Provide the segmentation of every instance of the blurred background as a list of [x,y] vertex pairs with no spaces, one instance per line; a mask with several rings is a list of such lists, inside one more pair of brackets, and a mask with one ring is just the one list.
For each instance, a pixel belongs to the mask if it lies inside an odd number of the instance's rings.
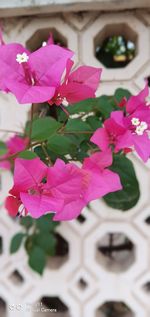
[[[103,201],[96,201],[89,206],[77,220],[59,224],[57,230],[58,247],[55,256],[49,258],[46,268],[42,277],[28,267],[26,251],[22,247],[17,253],[10,255],[9,249],[12,236],[22,230],[19,221],[11,219],[4,208],[3,203],[8,191],[12,185],[12,177],[10,172],[0,171],[0,317],[28,316],[63,317],[150,317],[150,194],[150,164],[145,165],[135,156],[131,156],[140,183],[141,195],[139,202],[135,207],[124,213],[107,207]],[[75,66],[85,64],[103,68],[102,77],[97,94],[97,96],[106,94],[111,96],[118,87],[125,88],[135,95],[144,85],[145,78],[150,82],[150,2],[145,0],[116,1],[112,0],[86,1],[66,0],[62,1],[0,0],[0,14],[5,42],[20,42],[32,51],[38,48],[48,39],[50,31],[53,35],[55,43],[69,48],[75,52]],[[31,105],[18,105],[13,95],[0,94],[0,139],[4,140],[8,138],[7,130],[13,130],[22,131],[28,117]]]

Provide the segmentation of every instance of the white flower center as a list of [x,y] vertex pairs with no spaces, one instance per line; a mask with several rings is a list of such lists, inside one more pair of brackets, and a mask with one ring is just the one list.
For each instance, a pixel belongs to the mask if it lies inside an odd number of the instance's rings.
[[135,131],[137,135],[143,135],[144,131],[142,127],[139,125],[138,128],[137,126]]
[[65,97],[62,102],[62,105],[67,106],[70,104],[68,102]]
[[148,129],[148,124],[144,121],[140,121],[139,118],[132,118],[131,121],[133,126],[137,127],[136,128],[134,132],[135,133],[138,135],[143,135],[144,131]]
[[143,130],[146,130],[148,128],[148,124],[146,122],[142,121],[141,121],[140,125],[142,129],[143,127]]
[[131,119],[132,125],[137,126],[141,123],[140,122],[139,118],[133,118]]
[[42,47],[47,46],[47,42],[45,40],[42,44]]
[[17,54],[16,59],[16,60],[19,64],[24,63],[28,61],[29,57],[26,52],[25,52],[21,54]]

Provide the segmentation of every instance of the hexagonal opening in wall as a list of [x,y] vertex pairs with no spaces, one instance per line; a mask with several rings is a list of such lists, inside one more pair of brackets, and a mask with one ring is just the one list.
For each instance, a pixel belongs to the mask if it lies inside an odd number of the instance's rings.
[[131,240],[124,234],[122,233],[109,232],[104,235],[97,243],[96,248],[96,259],[99,265],[103,266],[107,271],[114,272],[123,272],[130,268],[135,261],[135,247]]
[[78,287],[80,291],[85,291],[86,290],[88,286],[88,282],[83,278],[81,277],[77,282],[77,287]]
[[96,317],[134,317],[135,315],[131,309],[126,303],[119,301],[110,301],[106,302],[97,309],[96,313]]
[[145,293],[145,294],[150,296],[150,280],[146,281],[142,286],[142,288]]
[[37,316],[37,312],[40,312],[40,316],[47,317],[51,316],[52,317],[71,317],[68,306],[64,302],[63,300],[56,296],[51,296],[53,297],[47,296],[43,296],[38,302],[33,305],[32,310],[34,309],[34,312],[33,317],[35,317]]
[[20,272],[16,269],[16,270],[13,271],[9,277],[9,279],[11,282],[13,284],[18,287],[18,286],[22,286],[24,283],[24,279]]
[[124,23],[119,24],[115,23],[117,24],[109,24],[104,27],[97,35],[94,39],[94,53],[96,58],[107,68],[121,68],[127,66],[134,58],[137,52],[137,37],[138,39],[137,33],[126,24]]
[[6,317],[7,315],[7,308],[6,303],[3,299],[3,298],[0,297],[0,316],[2,317]]
[[67,241],[61,234],[57,233],[55,234],[56,240],[56,251],[55,256],[50,257],[48,258],[48,262],[47,264],[50,269],[57,269],[64,265],[68,260],[69,258],[69,243]]
[[45,29],[40,29],[35,32],[27,41],[26,43],[26,47],[31,51],[34,51],[42,47],[43,42],[47,42],[48,38],[49,38],[50,34],[52,34],[54,41],[54,43],[67,48],[68,44],[66,37],[64,36],[54,28],[43,28]]
[[150,88],[150,75],[146,77],[143,79],[148,81],[148,85]]

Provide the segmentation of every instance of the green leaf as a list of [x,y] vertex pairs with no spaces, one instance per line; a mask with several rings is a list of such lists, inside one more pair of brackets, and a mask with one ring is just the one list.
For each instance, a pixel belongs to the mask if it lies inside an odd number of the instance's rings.
[[11,254],[17,252],[20,247],[24,237],[27,235],[25,234],[20,232],[15,235],[13,237],[11,241],[10,248],[10,252]]
[[128,100],[131,96],[130,90],[129,92],[127,89],[119,88],[115,91],[114,97],[117,101],[118,103],[122,101],[121,100],[124,98],[122,97],[126,97],[127,99]]
[[114,157],[114,161],[111,170],[119,174],[123,188],[123,190],[116,192],[108,194],[104,197],[105,202],[111,207],[116,209],[120,209],[124,211],[130,209],[136,205],[139,199],[140,195],[140,191],[138,181],[135,174],[134,167],[132,163],[128,158],[123,155],[117,155]]
[[82,112],[88,113],[89,112],[94,111],[95,108],[97,104],[97,98],[89,98],[91,99],[84,100],[69,107],[66,109],[68,110],[70,114],[74,114]]
[[18,157],[25,159],[29,159],[28,160],[36,158],[37,156],[34,152],[26,150],[27,151],[21,151],[23,152],[19,153]]
[[30,267],[35,271],[41,275],[42,275],[44,269],[46,264],[46,255],[43,249],[42,249],[38,246],[34,246],[31,250],[29,254],[29,258],[28,262]]
[[33,221],[32,217],[28,216],[24,217],[23,216],[20,220],[20,224],[26,228],[26,229],[30,229],[28,228],[32,227],[33,223]]
[[83,131],[88,131],[90,132],[92,130],[89,124],[85,122],[78,118],[79,119],[72,119],[68,120],[67,125],[66,123],[65,131],[71,132],[74,131],[72,132],[76,131],[75,132],[81,131],[85,132]]
[[0,142],[0,156],[2,156],[6,154],[7,152],[7,147],[5,143],[1,141]]
[[40,232],[42,233],[37,234],[35,238],[35,241],[36,243],[40,248],[44,250],[44,251],[47,255],[54,256],[55,254],[56,249],[56,245],[57,241],[54,235],[53,234],[49,234],[44,232]]
[[40,159],[44,162],[46,162],[45,158],[45,154],[41,146],[36,146],[34,149],[34,151],[39,158],[40,156]]
[[76,146],[68,137],[61,135],[57,135],[59,134],[51,136],[48,140],[47,147],[47,148],[55,153],[62,155],[68,154],[68,153],[70,154],[75,151],[76,147]]
[[[55,134],[57,130],[61,127],[61,124],[51,117],[47,117],[43,118],[39,118],[34,121],[33,120],[32,128],[32,132],[31,139],[34,140],[43,141],[50,137],[51,135]],[[28,135],[29,133],[29,127],[28,129]]]
[[60,223],[52,220],[52,219],[54,215],[52,214],[47,214],[37,219],[36,220],[37,229],[38,227],[40,231],[49,232],[53,232],[58,225]]
[[100,127],[102,126],[102,122],[98,117],[94,116],[91,116],[87,118],[86,121],[90,126],[93,131],[94,131]]
[[96,108],[100,113],[103,117],[104,119],[108,118],[113,110],[115,110],[115,106],[113,102],[112,104],[112,98],[109,96],[104,95],[102,96],[97,98],[97,106]]

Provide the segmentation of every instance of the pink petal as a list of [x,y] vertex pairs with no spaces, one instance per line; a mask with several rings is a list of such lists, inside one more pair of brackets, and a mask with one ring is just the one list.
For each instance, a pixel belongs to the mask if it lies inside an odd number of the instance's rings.
[[18,157],[15,161],[14,178],[14,186],[10,192],[14,196],[21,192],[27,191],[30,189],[37,187],[44,177],[46,177],[48,168],[39,158],[36,158],[31,160],[27,160],[19,158]]
[[48,86],[42,85],[44,86],[37,85],[33,86],[29,85],[24,81],[25,82],[18,82],[16,85],[16,81],[13,80],[8,78],[7,83],[7,88],[15,95],[17,99],[20,104],[31,103],[31,102],[34,103],[44,102],[50,99],[54,96],[55,92],[55,87]]
[[7,209],[10,216],[15,217],[17,215],[20,204],[18,201],[18,199],[12,196],[8,196],[5,201],[5,208]]
[[146,133],[140,136],[138,135],[133,135],[133,144],[136,151],[143,161],[145,162],[149,159],[150,155],[150,140],[147,135]]
[[0,168],[4,169],[9,170],[11,169],[11,165],[9,161],[5,160],[3,161],[1,161],[0,164]]
[[26,147],[28,143],[28,138],[21,138],[20,136],[16,135],[15,135],[9,139],[6,143],[9,150],[9,154],[14,154],[20,151],[23,151]]
[[42,195],[30,195],[26,193],[21,193],[20,196],[21,200],[23,204],[31,215],[32,215],[33,218],[37,218],[48,212],[59,212],[63,207],[63,200],[58,197],[57,199],[57,197]]
[[118,174],[113,172],[106,169],[102,172],[98,171],[99,170],[93,172],[93,169],[91,172],[91,181],[90,181],[88,189],[84,197],[87,203],[91,201],[99,198],[109,193],[117,191],[121,189],[122,189],[122,185],[121,185],[119,176]]
[[61,211],[61,212],[55,214],[55,217],[54,215],[53,220],[58,221],[68,221],[77,218],[80,214],[82,210],[86,205],[86,202],[80,199],[79,200],[73,201],[72,201],[64,206],[64,207]]
[[90,140],[92,142],[97,145],[100,149],[104,151],[108,148],[109,144],[109,136],[105,128],[98,128],[93,135]]
[[67,60],[73,56],[73,52],[56,45],[48,45],[46,46],[41,48],[31,54],[28,62],[32,72],[34,73],[35,71],[37,82],[38,82],[43,86],[49,86],[49,87],[53,86],[57,87],[60,83],[61,77],[63,73],[66,66]]
[[98,172],[99,174],[99,171],[103,171],[105,167],[112,165],[112,153],[110,149],[108,149],[104,152],[99,152],[92,154],[89,158],[85,158],[83,164],[83,169],[90,170],[98,170]]
[[83,84],[88,87],[92,89],[95,92],[97,90],[99,83],[102,70],[103,69],[87,66],[79,66],[75,71],[70,74],[69,78],[69,82],[75,82]]
[[16,58],[17,54],[21,54],[25,52],[29,55],[30,55],[30,52],[20,44],[14,43],[10,44],[0,46],[0,89],[3,90],[8,90],[7,87],[7,80],[8,78],[12,78],[15,76],[19,80],[24,77],[24,72],[22,66],[16,60]]
[[133,146],[133,133],[132,135],[131,131],[127,130],[125,133],[119,136],[118,136],[116,144],[115,151],[117,151],[121,150],[125,148],[129,148],[129,147]]
[[67,81],[72,67],[74,63],[71,59],[68,59],[67,63],[66,64],[66,72],[64,80],[64,83],[66,83],[66,81]]
[[73,104],[89,98],[94,98],[95,96],[95,91],[91,88],[83,84],[78,83],[74,82],[70,82],[66,85],[64,84],[60,87],[59,91],[62,97],[66,97],[67,101],[71,104]]
[[139,94],[135,96],[131,96],[128,101],[127,104],[126,108],[127,112],[131,114],[134,111],[140,106],[145,103],[145,99],[149,94],[149,90],[148,83],[147,80],[144,88]]

